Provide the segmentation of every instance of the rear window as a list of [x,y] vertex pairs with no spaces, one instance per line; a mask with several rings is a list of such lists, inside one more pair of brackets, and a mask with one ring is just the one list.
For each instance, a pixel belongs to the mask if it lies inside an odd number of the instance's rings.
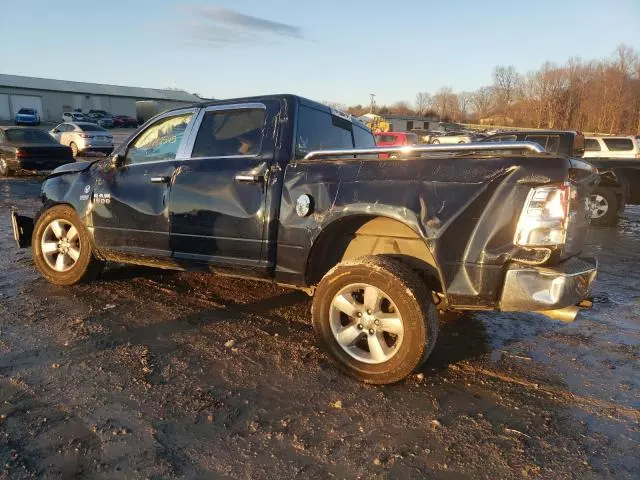
[[634,146],[632,140],[628,138],[602,138],[609,151],[629,151],[634,149]]
[[525,137],[525,141],[530,141],[538,144],[545,149],[545,151],[553,153],[557,153],[559,151],[560,137],[556,135],[529,135]]
[[249,109],[245,110],[213,111],[205,112],[192,152],[192,158],[207,157],[243,156],[256,155],[261,151],[265,114],[264,109]]
[[410,145],[415,145],[419,143],[419,140],[417,135],[412,133],[408,134],[407,135],[407,144]]
[[493,142],[497,143],[504,142],[512,142],[517,140],[517,137],[514,135],[502,135],[504,136],[500,136],[490,137],[485,140],[487,142]]
[[82,131],[89,132],[93,131],[100,132],[107,132],[104,128],[100,127],[97,125],[89,124],[85,124],[87,125],[78,125],[78,126]]
[[376,140],[380,143],[391,143],[396,142],[398,136],[394,135],[378,135]]
[[50,135],[42,130],[36,129],[9,129],[5,131],[8,142],[13,143],[25,143],[48,144],[57,143]]
[[376,143],[373,134],[368,130],[360,127],[356,125],[357,126],[352,127],[355,145],[355,148],[376,148]]
[[352,127],[352,123],[349,121],[326,112],[305,106],[300,106],[299,111],[296,140],[296,157],[301,158],[311,151],[317,150],[338,149],[353,149]]
[[585,139],[585,151],[601,151],[601,148],[599,143],[597,139]]

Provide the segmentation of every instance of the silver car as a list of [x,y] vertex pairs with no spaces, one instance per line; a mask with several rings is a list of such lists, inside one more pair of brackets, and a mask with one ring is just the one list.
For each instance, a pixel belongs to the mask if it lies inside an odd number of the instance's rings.
[[111,154],[114,148],[113,138],[112,134],[96,124],[85,122],[66,122],[60,124],[49,132],[58,142],[71,148],[74,157],[81,156],[88,152],[99,152],[107,155]]

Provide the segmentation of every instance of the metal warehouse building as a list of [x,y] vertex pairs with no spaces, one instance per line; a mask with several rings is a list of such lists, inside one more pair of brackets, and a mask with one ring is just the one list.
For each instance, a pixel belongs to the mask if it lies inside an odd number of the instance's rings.
[[86,112],[92,109],[105,110],[115,115],[128,115],[136,118],[136,100],[152,100],[157,102],[159,111],[200,101],[198,97],[183,91],[120,86],[79,82],[0,74],[0,120],[12,120],[21,108],[34,108],[40,113],[41,121],[60,122],[63,112],[78,109]]

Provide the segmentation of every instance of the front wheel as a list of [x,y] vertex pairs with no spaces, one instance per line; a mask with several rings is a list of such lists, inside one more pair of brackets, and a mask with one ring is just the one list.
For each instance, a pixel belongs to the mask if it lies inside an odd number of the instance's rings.
[[438,140],[433,140],[432,144],[440,144],[440,141]]
[[72,208],[65,205],[57,205],[45,211],[38,220],[35,226],[32,239],[32,246],[34,262],[43,277],[51,283],[58,285],[70,285],[96,278],[102,270],[104,264],[94,256],[90,239],[88,232]]
[[378,384],[388,384],[400,381],[422,364],[433,350],[438,332],[438,317],[430,292],[420,277],[404,264],[385,256],[369,256],[339,264],[326,274],[316,289],[312,310],[313,326],[320,343],[331,353],[339,368],[350,376],[367,383]]
[[592,226],[611,226],[615,225],[618,217],[618,210],[619,204],[618,197],[611,191],[603,187],[596,187],[590,196],[591,222]]

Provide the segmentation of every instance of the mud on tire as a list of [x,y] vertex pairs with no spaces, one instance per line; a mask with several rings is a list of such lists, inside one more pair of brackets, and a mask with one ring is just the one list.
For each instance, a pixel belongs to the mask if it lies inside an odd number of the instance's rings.
[[[339,368],[347,374],[363,382],[375,384],[388,384],[400,381],[421,365],[431,353],[435,345],[438,331],[438,315],[429,289],[415,272],[402,263],[385,255],[364,257],[339,264],[326,274],[316,289],[312,309],[313,326],[320,343],[331,355]],[[381,294],[380,307],[370,315],[366,306],[372,304],[365,296],[369,291],[366,286],[374,287]],[[388,320],[400,318],[402,326],[402,333],[386,330]],[[376,356],[374,350],[379,351],[374,337],[379,338],[389,355]]]
[[[88,232],[72,208],[65,205],[58,205],[50,208],[42,213],[36,222],[32,238],[32,253],[35,265],[43,277],[52,284],[61,285],[70,285],[98,278],[105,264],[94,256],[90,237]],[[63,238],[63,249],[57,252],[52,250],[53,246],[61,242],[60,238]],[[60,264],[56,264],[60,251],[67,252]],[[73,256],[68,253],[69,248],[64,246],[69,244],[74,249]]]

